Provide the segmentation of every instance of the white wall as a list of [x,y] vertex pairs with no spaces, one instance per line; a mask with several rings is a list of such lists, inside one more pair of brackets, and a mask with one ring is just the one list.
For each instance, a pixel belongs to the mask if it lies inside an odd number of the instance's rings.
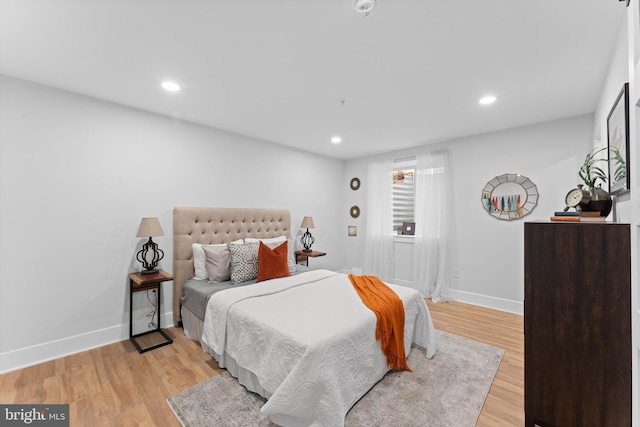
[[[600,97],[595,110],[594,135],[594,146],[601,147],[608,147],[608,137],[606,120],[608,115],[624,84],[629,81],[628,52],[628,47],[627,26],[621,26],[618,35],[616,43],[612,52],[612,56],[608,71],[603,84]],[[631,222],[631,215],[632,207],[630,201],[630,193],[625,193],[615,198],[615,219],[619,222]],[[633,161],[630,165],[633,169]]]
[[640,159],[638,148],[638,123],[640,123],[640,113],[638,108],[638,52],[640,48],[638,33],[638,20],[640,7],[638,1],[634,0],[627,8],[627,20],[626,25],[621,25],[609,65],[609,68],[602,85],[601,94],[596,108],[595,133],[600,139],[594,142],[601,147],[607,146],[607,130],[606,119],[624,83],[629,82],[630,92],[629,96],[630,106],[629,116],[630,136],[630,192],[615,197],[615,216],[617,221],[631,224],[631,294],[632,302],[631,306],[632,338],[632,364],[631,368],[632,376],[632,413],[633,425],[638,425],[639,392],[640,378],[638,367],[640,358],[639,337],[640,314],[638,296],[638,236],[638,190],[640,183],[637,165]]
[[[577,183],[577,169],[593,140],[593,116],[584,116],[445,142],[346,162],[316,155],[35,84],[0,76],[0,284],[0,372],[128,338],[128,309],[127,274],[140,268],[134,257],[144,240],[135,237],[141,216],[158,216],[166,236],[154,239],[166,253],[161,266],[171,272],[172,244],[172,210],[174,206],[282,207],[291,209],[294,233],[305,215],[314,216],[316,249],[328,252],[326,257],[311,259],[311,265],[335,269],[362,267],[366,222],[366,164],[373,158],[408,156],[421,150],[448,148],[453,163],[460,277],[453,280],[454,296],[460,300],[516,312],[522,311],[523,285],[523,221],[547,218],[554,211],[562,208],[565,193]],[[496,220],[483,211],[479,196],[487,180],[506,172],[526,175],[537,185],[541,195],[538,207],[524,220],[509,222]],[[171,285],[164,286],[163,322],[171,320]],[[359,191],[350,190],[349,180],[357,175],[363,183]],[[359,219],[349,217],[350,206],[359,205],[362,213]],[[348,225],[358,225],[358,237],[346,237]],[[135,302],[134,307],[146,312],[145,303]]]
[[[592,145],[593,115],[587,115],[519,128],[458,139],[346,162],[345,169],[345,235],[347,225],[358,225],[358,237],[347,238],[347,266],[362,267],[366,229],[366,174],[368,162],[376,158],[399,158],[415,154],[420,150],[429,151],[444,148],[449,150],[454,177],[455,211],[458,233],[458,267],[460,278],[452,278],[453,296],[459,300],[509,311],[521,313],[524,294],[524,260],[523,247],[524,221],[546,220],[557,210],[562,210],[566,193],[580,182],[576,172]],[[528,177],[536,184],[540,194],[539,203],[532,213],[522,219],[509,222],[495,219],[483,210],[480,199],[482,189],[489,180],[504,173],[519,173]],[[348,188],[348,181],[356,175],[362,182],[361,189],[355,192]],[[355,204],[361,207],[361,216],[355,220],[348,215],[350,207]],[[397,272],[398,282],[407,282],[402,272]]]
[[[266,207],[291,209],[294,235],[304,215],[314,216],[316,249],[328,252],[326,257],[310,260],[315,267],[343,268],[344,249],[340,242],[342,217],[340,191],[343,184],[343,162],[190,123],[11,78],[0,77],[0,372],[128,338],[128,273],[140,268],[134,257],[144,240],[135,237],[141,216],[158,216],[166,236],[154,239],[166,253],[161,268],[172,270],[172,208],[178,206]],[[171,283],[164,285],[163,322],[171,319]]]

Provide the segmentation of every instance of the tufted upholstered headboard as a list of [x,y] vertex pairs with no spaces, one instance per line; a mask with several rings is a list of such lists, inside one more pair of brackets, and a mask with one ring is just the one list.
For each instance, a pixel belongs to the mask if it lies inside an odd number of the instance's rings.
[[179,324],[181,317],[180,312],[182,291],[185,282],[194,276],[194,271],[192,243],[208,244],[219,244],[250,237],[257,238],[268,238],[282,236],[291,237],[291,225],[290,212],[285,209],[224,208],[204,207],[175,207],[173,214],[173,313],[174,323]]

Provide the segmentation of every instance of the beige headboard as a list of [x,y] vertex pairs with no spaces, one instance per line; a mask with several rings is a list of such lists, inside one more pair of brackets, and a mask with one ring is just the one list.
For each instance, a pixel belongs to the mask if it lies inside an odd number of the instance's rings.
[[175,324],[179,324],[181,318],[180,311],[183,286],[186,281],[194,276],[194,271],[192,243],[208,244],[219,244],[250,237],[257,238],[266,238],[282,236],[291,237],[290,229],[291,225],[290,212],[285,209],[220,208],[204,207],[175,207],[173,215],[173,316]]

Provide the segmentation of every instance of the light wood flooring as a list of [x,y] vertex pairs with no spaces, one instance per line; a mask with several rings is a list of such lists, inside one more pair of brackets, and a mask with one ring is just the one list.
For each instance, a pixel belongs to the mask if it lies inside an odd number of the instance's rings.
[[[70,403],[71,426],[181,426],[166,403],[167,398],[215,375],[220,371],[216,363],[194,342],[184,337],[181,329],[169,328],[168,332],[174,339],[174,343],[140,355],[128,340],[62,358],[24,369],[0,375],[0,404]],[[428,302],[436,328],[504,349],[505,353],[476,426],[524,426],[524,376],[523,317],[460,303],[433,304]]]
[[456,302],[436,304],[427,301],[436,329],[448,332],[506,350],[476,425],[480,427],[511,426],[524,426],[524,334],[523,330],[524,324],[522,316]]

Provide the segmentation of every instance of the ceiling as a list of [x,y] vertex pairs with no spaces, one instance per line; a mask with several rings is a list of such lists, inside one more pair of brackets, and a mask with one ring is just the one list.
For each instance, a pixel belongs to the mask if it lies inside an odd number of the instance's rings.
[[[625,24],[625,2],[609,0],[380,0],[370,16],[362,17],[353,10],[353,0],[0,0],[0,74],[11,76],[340,159],[348,159],[465,136],[594,112],[606,75],[619,27]],[[170,94],[159,87],[165,78],[181,83],[183,91]],[[498,100],[488,107],[478,104],[479,97],[493,93]],[[329,142],[334,134],[343,137],[340,145]]]

